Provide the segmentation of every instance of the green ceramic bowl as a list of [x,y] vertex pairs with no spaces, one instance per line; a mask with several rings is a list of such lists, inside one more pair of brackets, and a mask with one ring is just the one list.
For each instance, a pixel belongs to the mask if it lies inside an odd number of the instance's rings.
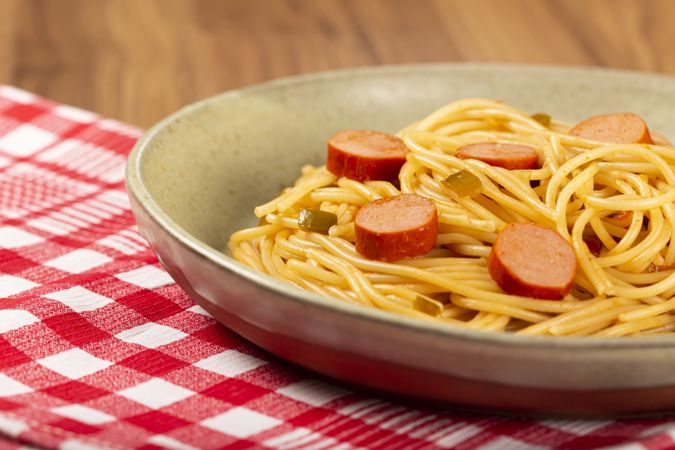
[[629,110],[642,115],[656,131],[674,137],[673,106],[675,79],[654,75],[592,69],[464,64],[447,64],[366,68],[289,78],[215,96],[182,109],[150,129],[131,152],[127,169],[127,186],[138,225],[171,275],[198,304],[231,329],[276,355],[346,382],[434,401],[503,411],[599,414],[648,413],[669,410],[675,406],[675,337],[608,339],[530,337],[484,333],[431,324],[335,301],[291,287],[239,264],[225,253],[228,237],[234,230],[257,223],[252,208],[272,197],[296,178],[304,163],[320,164],[324,161],[326,138],[342,128],[366,128],[394,131],[450,101],[473,96],[501,99],[527,111],[542,111],[572,122],[593,114]]

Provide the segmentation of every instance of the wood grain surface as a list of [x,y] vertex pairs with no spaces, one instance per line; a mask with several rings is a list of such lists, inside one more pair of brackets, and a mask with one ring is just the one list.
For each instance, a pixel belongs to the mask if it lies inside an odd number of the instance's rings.
[[145,128],[185,104],[216,93],[287,75],[365,65],[427,62],[478,61],[614,67],[675,74],[675,1],[671,0],[0,0],[0,82],[15,85],[63,102],[86,108]]

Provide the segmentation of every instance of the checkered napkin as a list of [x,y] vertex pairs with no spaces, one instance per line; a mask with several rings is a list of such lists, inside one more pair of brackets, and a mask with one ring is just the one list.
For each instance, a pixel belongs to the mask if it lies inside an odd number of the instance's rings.
[[361,448],[403,449],[418,448],[494,449],[591,448],[614,446],[627,449],[661,449],[675,446],[675,428],[668,419],[633,421],[581,421],[504,419],[407,405],[332,385],[275,359],[218,324],[173,283],[137,232],[123,186],[125,157],[141,131],[69,106],[59,105],[12,87],[0,87],[0,448],[30,448],[36,446],[74,450],[98,448],[175,449],[212,448],[342,449]]

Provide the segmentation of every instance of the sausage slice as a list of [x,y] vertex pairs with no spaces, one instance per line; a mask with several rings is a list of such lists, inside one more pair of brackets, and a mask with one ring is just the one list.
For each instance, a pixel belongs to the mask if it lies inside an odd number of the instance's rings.
[[623,112],[604,115],[593,116],[579,123],[569,131],[569,134],[596,141],[611,143],[639,143],[654,144],[649,130],[644,120],[635,114],[630,112]]
[[429,252],[436,244],[438,233],[438,223],[436,206],[430,199],[413,194],[402,194],[397,196],[379,199],[367,204],[360,208],[355,217],[355,236],[356,250],[367,258],[376,260],[393,261],[420,256]]
[[533,148],[527,145],[492,142],[484,142],[471,144],[460,147],[457,151],[456,156],[461,159],[474,159],[482,161],[490,165],[505,168],[511,170],[516,170],[533,169],[538,167],[538,152]]
[[352,130],[346,130],[336,134],[328,142],[328,148],[327,169],[338,177],[346,177],[357,181],[378,180],[383,180],[397,183],[399,172],[406,160],[405,156],[408,151],[403,141],[398,137],[378,131]]
[[555,231],[535,224],[518,224],[509,225],[499,234],[488,258],[488,269],[491,276],[504,291],[510,294],[545,299],[559,299],[571,290],[576,272],[577,263],[574,251],[570,244]]

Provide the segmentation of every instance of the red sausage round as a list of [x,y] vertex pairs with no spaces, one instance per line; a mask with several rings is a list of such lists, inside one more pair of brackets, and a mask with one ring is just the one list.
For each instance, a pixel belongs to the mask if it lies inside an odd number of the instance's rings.
[[420,256],[429,252],[436,244],[438,233],[438,223],[436,206],[430,199],[413,194],[402,194],[398,196],[379,199],[363,206],[356,214],[355,221],[356,248],[359,253],[370,259],[392,261]]
[[538,167],[538,152],[533,148],[526,145],[505,143],[489,142],[483,142],[462,146],[457,151],[456,156],[461,159],[474,159],[482,161],[490,165],[505,168],[511,170],[517,170],[534,169]]
[[571,290],[576,272],[577,263],[574,251],[570,244],[555,231],[535,224],[509,224],[498,236],[488,258],[488,269],[491,276],[504,291],[510,294],[545,299],[559,299]]
[[649,129],[644,120],[635,114],[628,112],[594,116],[579,123],[569,131],[569,134],[596,141],[612,143],[643,143],[652,144],[653,142]]
[[395,183],[398,181],[399,172],[406,160],[407,149],[403,141],[398,137],[378,131],[346,130],[336,134],[328,142],[327,169],[338,177],[346,177],[357,181],[378,180],[383,180]]

